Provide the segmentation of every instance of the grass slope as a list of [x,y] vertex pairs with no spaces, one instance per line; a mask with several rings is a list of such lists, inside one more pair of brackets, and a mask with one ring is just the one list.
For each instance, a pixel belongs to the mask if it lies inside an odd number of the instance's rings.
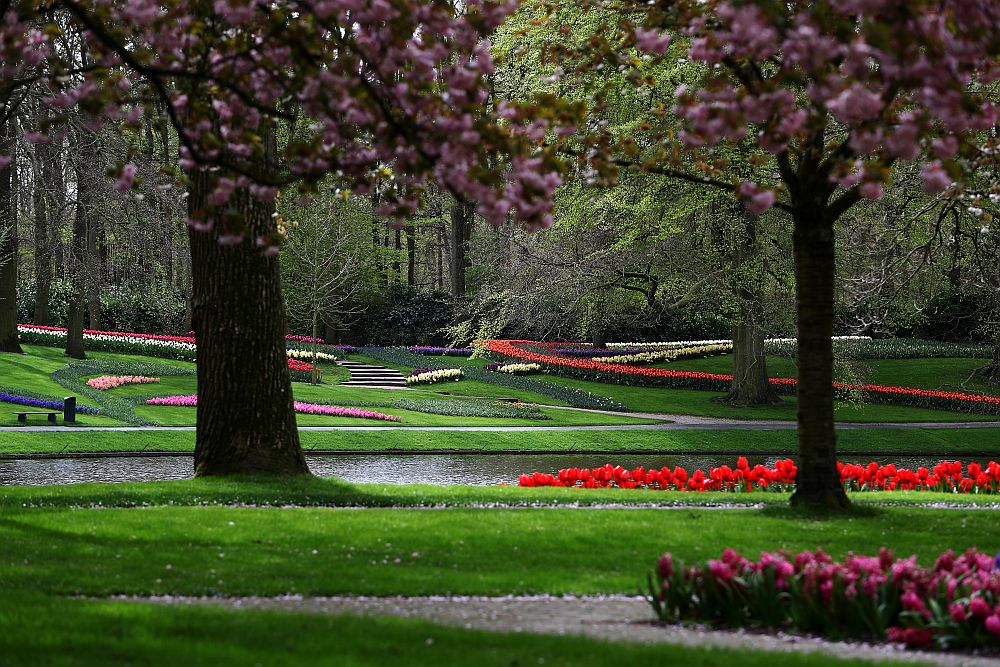
[[[614,644],[595,640],[460,630],[419,621],[151,605],[75,597],[126,594],[206,595],[359,594],[381,595],[563,593],[635,593],[664,549],[687,561],[715,556],[726,545],[754,555],[759,550],[812,548],[820,544],[837,558],[852,550],[873,553],[884,544],[901,554],[916,553],[925,564],[946,548],[1000,548],[993,512],[929,510],[905,505],[926,498],[915,494],[892,495],[896,507],[870,508],[869,496],[858,499],[859,509],[837,518],[811,516],[785,508],[784,494],[762,494],[767,507],[734,511],[638,509],[399,509],[410,505],[468,505],[516,500],[529,503],[582,502],[718,501],[720,494],[674,494],[556,489],[384,487],[310,479],[267,481],[217,479],[143,484],[0,488],[0,654],[4,665],[209,664],[309,664],[380,665],[390,661],[416,665],[491,665],[544,664],[772,665],[779,656],[755,651]],[[827,657],[780,654],[780,665],[865,664]],[[345,511],[319,505],[360,505],[371,509]],[[237,506],[270,503],[278,508]]]
[[[112,601],[68,600],[30,595],[0,605],[0,650],[6,666],[135,664],[174,667],[179,664],[195,666],[242,665],[334,665],[350,667],[383,667],[391,663],[419,667],[464,667],[472,662],[483,667],[509,667],[523,664],[554,665],[558,667],[634,665],[673,667],[718,667],[735,664],[745,667],[773,667],[776,655],[760,651],[614,643],[578,637],[561,637],[465,630],[432,624],[419,620],[256,611],[233,611],[215,607],[173,607]],[[792,667],[829,666],[858,667],[877,663],[857,660],[842,660],[828,655],[783,653],[780,664]],[[62,622],[69,615],[73,623]]]
[[[987,359],[955,358],[927,358],[923,359],[885,359],[850,361],[851,367],[859,373],[861,379],[868,383],[900,386],[947,391],[959,391],[977,393],[999,393],[1000,388],[991,385],[974,376],[974,371],[988,363]],[[715,357],[698,359],[683,359],[657,366],[668,368],[714,373],[732,373],[732,354]],[[797,377],[797,366],[794,359],[779,357],[767,357],[769,375],[777,377]]]
[[[654,424],[656,420],[564,410],[556,408],[543,408],[542,412],[552,418],[548,420],[535,420],[507,418],[466,417],[431,414],[396,408],[373,407],[364,409],[401,417],[403,422],[392,422],[346,417],[334,417],[318,415],[296,414],[296,421],[299,426],[384,426],[388,427],[405,426],[515,426],[530,427],[631,424]],[[196,422],[195,408],[186,407],[138,406],[135,411],[137,415],[164,425],[177,426],[193,426]]]

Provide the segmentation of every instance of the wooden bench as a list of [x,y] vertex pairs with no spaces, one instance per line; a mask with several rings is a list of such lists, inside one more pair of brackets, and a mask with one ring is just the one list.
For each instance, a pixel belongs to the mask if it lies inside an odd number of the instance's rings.
[[27,423],[27,415],[47,415],[48,421],[54,424],[59,413],[55,412],[49,412],[14,412],[17,416],[18,421],[22,423]]

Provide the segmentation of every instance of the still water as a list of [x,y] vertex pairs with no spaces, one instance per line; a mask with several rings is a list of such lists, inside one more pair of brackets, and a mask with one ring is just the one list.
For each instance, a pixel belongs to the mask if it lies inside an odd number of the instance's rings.
[[[639,467],[656,468],[681,466],[690,471],[725,465],[735,466],[736,456],[522,454],[510,455],[431,455],[425,454],[395,455],[353,454],[340,455],[307,456],[308,465],[315,475],[322,477],[339,477],[348,481],[392,484],[479,485],[516,484],[519,474],[537,471],[555,473],[562,468],[596,467],[609,463],[629,468]],[[192,458],[187,456],[166,457],[128,456],[121,457],[0,460],[0,485],[44,485],[89,482],[124,482],[186,479],[192,476]],[[941,457],[879,457],[874,459],[881,464],[894,463],[898,466],[914,469],[920,466],[931,467],[941,461]],[[748,457],[751,465],[759,463],[769,466],[782,457]],[[867,463],[873,458],[844,457],[844,462]]]

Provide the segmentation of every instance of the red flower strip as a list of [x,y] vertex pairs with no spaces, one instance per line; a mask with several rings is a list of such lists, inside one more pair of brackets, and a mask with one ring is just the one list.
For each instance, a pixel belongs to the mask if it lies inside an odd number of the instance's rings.
[[[537,472],[520,475],[518,486],[528,487],[618,488],[705,492],[711,491],[790,491],[794,489],[797,468],[791,458],[776,462],[772,469],[759,464],[751,468],[745,457],[739,457],[735,468],[724,466],[711,468],[707,474],[700,469],[690,473],[682,467],[655,469],[636,468],[631,470],[608,464],[594,469],[578,468],[562,469],[555,475]],[[888,491],[897,490],[995,494],[1000,492],[1000,464],[991,460],[984,468],[981,464],[943,461],[931,469],[921,467],[914,471],[891,464],[881,466],[875,462],[864,465],[837,463],[843,486],[849,491]]]

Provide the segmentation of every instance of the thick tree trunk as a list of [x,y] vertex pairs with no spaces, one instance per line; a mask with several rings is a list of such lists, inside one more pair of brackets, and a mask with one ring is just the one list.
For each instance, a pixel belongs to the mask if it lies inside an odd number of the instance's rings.
[[69,257],[68,275],[72,286],[67,319],[67,333],[65,354],[73,358],[82,359],[86,357],[84,349],[83,335],[86,303],[85,278],[83,274],[85,270],[87,246],[87,210],[86,201],[87,187],[81,178],[83,170],[77,166],[77,199]]
[[392,270],[393,276],[391,280],[393,282],[401,282],[401,253],[402,247],[401,230],[397,228],[394,232],[393,242],[394,258],[392,265]]
[[[197,476],[244,474],[294,475],[309,474],[297,433],[284,341],[287,325],[280,286],[278,258],[264,256],[253,240],[273,230],[273,205],[265,205],[251,198],[245,190],[233,194],[232,205],[243,217],[249,232],[241,243],[224,246],[217,241],[217,232],[189,231],[193,278],[192,321],[198,345],[198,395],[195,470]],[[189,214],[199,218],[210,188],[206,172],[190,173]]]
[[[17,318],[18,245],[14,191],[15,177],[15,162],[11,161],[8,165],[0,169],[0,352],[23,353],[18,340]],[[9,120],[1,120],[0,125],[0,155],[12,155],[14,147],[13,140],[13,129]]]
[[436,287],[439,289],[444,289],[444,274],[443,265],[445,238],[444,224],[441,224],[438,228],[438,243],[436,249]]
[[98,221],[92,216],[88,216],[87,233],[87,247],[85,268],[86,284],[86,299],[87,313],[90,329],[102,330],[101,320],[100,287],[103,281],[103,267],[107,265],[107,257],[104,251],[107,245],[98,241]]
[[[764,347],[764,335],[757,323],[757,317],[751,304],[744,301],[741,304],[740,320],[733,325],[733,382],[727,395],[719,399],[722,402],[742,406],[762,406],[779,404],[781,400],[769,380]],[[752,298],[752,294],[744,293],[745,297]]]
[[33,322],[40,325],[49,325],[49,300],[51,288],[52,272],[52,260],[49,245],[49,227],[47,205],[44,189],[40,181],[42,177],[41,170],[37,169],[34,176],[36,185],[32,194],[34,221],[34,263],[35,285],[34,295],[35,299]]
[[591,340],[593,348],[598,349],[607,349],[607,341],[605,332],[603,328],[594,328],[591,334]]
[[825,214],[824,206],[819,205],[795,212],[793,239],[796,279],[798,342],[798,446],[799,452],[797,486],[791,500],[792,504],[830,509],[843,508],[849,505],[836,468],[836,437],[833,413],[833,351],[832,344],[835,268],[835,235],[832,223]]
[[468,249],[475,209],[474,204],[464,200],[456,199],[453,205],[451,213],[451,260],[452,296],[456,301],[463,300],[466,295],[466,272],[471,264],[468,257]]
[[62,279],[65,274],[65,260],[61,232],[63,225],[63,212],[66,202],[66,192],[63,165],[62,146],[55,144],[45,144],[44,158],[41,168],[47,194],[50,199],[47,207],[48,217],[48,244],[54,266],[53,279]]
[[407,263],[407,285],[413,288],[416,284],[415,270],[416,258],[416,247],[415,230],[413,225],[405,225],[404,230],[406,237]]

